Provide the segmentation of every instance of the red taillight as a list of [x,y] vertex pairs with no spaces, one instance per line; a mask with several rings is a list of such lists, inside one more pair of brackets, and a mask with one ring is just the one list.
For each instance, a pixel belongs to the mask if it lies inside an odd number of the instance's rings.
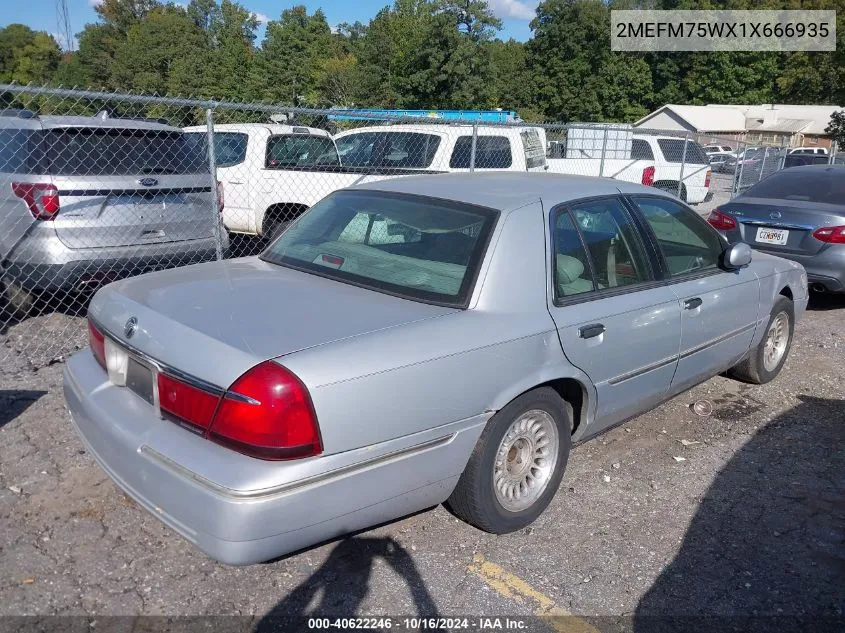
[[225,204],[225,200],[224,191],[223,185],[221,181],[217,181],[216,185],[216,189],[218,202],[218,207],[219,213],[223,214]]
[[209,438],[245,454],[260,458],[278,460],[307,457],[319,454],[323,450],[316,417],[308,391],[301,381],[290,371],[270,360],[250,369],[232,385],[221,400],[210,429]]
[[845,244],[845,226],[838,226],[834,227],[823,227],[815,230],[812,235],[818,240],[827,243]]
[[718,230],[726,231],[734,229],[737,227],[737,221],[731,216],[722,212],[718,209],[713,209],[707,219],[708,223]]
[[650,186],[654,184],[655,170],[655,166],[650,166],[643,169],[641,183],[644,185]]
[[215,411],[220,400],[220,396],[190,385],[185,382],[163,373],[159,373],[158,380],[159,403],[162,411],[176,417],[179,421],[183,421],[206,430],[211,424]]
[[709,188],[711,182],[712,170],[709,169],[707,170],[704,185],[705,188]]
[[98,363],[106,370],[105,345],[104,335],[100,332],[89,318],[88,323],[88,328],[89,344],[93,354]]
[[14,195],[24,201],[33,217],[40,220],[52,220],[58,213],[60,209],[60,202],[57,188],[53,184],[45,183],[31,183],[13,182],[11,186]]

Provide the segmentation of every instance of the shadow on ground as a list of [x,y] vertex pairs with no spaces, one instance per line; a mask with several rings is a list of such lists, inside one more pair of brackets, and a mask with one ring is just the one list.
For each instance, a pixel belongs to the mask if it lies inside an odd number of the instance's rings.
[[41,390],[0,390],[0,429],[23,413],[27,408],[33,404],[41,397],[47,394],[47,391]]
[[845,293],[818,293],[812,292],[809,297],[808,309],[818,311],[823,311],[845,309]]
[[266,633],[306,629],[307,617],[349,618],[356,616],[361,605],[369,590],[369,584],[376,561],[381,558],[407,584],[419,615],[438,618],[438,610],[411,556],[398,542],[391,538],[360,537],[354,536],[345,539],[338,544],[318,570],[294,589],[265,616],[260,620],[255,629],[256,633]]
[[802,403],[778,416],[756,433],[722,469],[700,503],[677,555],[638,604],[635,631],[703,630],[782,631],[803,630],[822,631],[845,630],[845,470],[845,401],[799,396]]

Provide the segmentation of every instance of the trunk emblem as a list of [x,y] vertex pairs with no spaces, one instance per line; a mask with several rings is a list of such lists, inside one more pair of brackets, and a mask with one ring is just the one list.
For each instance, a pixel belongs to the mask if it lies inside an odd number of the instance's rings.
[[127,321],[124,327],[124,334],[127,339],[132,338],[137,328],[138,320],[136,316],[131,316]]
[[158,184],[158,180],[154,178],[150,177],[144,177],[137,181],[140,185],[148,187],[154,186]]
[[770,218],[773,219],[781,219],[782,215],[780,212],[776,211],[770,213]]

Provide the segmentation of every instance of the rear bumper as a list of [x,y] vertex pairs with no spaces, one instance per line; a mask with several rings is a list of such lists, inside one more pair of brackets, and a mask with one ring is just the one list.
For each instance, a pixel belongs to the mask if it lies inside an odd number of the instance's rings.
[[[245,457],[199,437],[170,422],[156,418],[150,406],[125,388],[112,386],[88,349],[72,356],[64,372],[64,393],[73,423],[95,460],[129,496],[167,525],[215,559],[228,564],[249,564],[269,560],[332,538],[438,504],[449,496],[483,427],[483,419],[452,431],[451,425],[432,430],[435,434],[392,441],[344,453],[288,462],[271,462]],[[232,484],[233,479],[242,478],[244,485]]]
[[827,292],[845,292],[845,245],[830,245],[820,253],[813,255],[805,255],[785,253],[758,247],[755,243],[752,248],[760,251],[799,263],[805,268],[810,286],[814,284],[822,284]]
[[[5,262],[4,273],[28,290],[39,291],[59,291],[92,292],[104,284],[122,278],[164,269],[216,260],[216,246],[207,239],[195,242],[176,243],[176,248],[160,248],[153,254],[129,256],[115,256],[113,249],[109,251],[108,256],[98,257],[99,253],[78,253],[81,258],[62,263],[40,263],[36,261],[14,260]],[[133,253],[153,250],[132,248]],[[228,242],[223,249],[224,257],[228,251]]]

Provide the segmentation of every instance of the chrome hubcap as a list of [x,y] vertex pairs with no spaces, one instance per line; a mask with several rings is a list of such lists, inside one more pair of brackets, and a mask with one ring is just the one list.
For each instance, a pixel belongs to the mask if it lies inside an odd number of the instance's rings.
[[498,448],[495,459],[493,475],[493,482],[497,501],[508,511],[517,512],[528,508],[540,497],[547,486],[557,463],[559,444],[557,427],[551,415],[543,410],[532,410],[525,413],[510,425]]
[[763,360],[764,368],[768,371],[774,371],[778,366],[785,355],[789,338],[789,316],[784,312],[780,312],[773,320],[768,329],[764,345],[763,356]]

